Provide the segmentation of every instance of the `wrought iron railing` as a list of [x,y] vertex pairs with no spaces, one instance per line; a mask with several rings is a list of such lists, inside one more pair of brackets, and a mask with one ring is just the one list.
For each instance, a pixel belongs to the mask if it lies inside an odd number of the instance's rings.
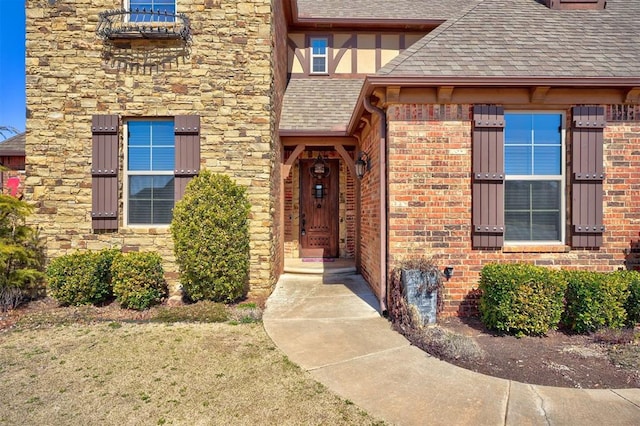
[[101,39],[110,40],[120,38],[156,38],[181,39],[186,42],[190,41],[191,36],[190,23],[188,17],[184,14],[178,14],[160,10],[133,9],[131,10],[120,9],[106,11],[99,14],[99,21],[96,32]]

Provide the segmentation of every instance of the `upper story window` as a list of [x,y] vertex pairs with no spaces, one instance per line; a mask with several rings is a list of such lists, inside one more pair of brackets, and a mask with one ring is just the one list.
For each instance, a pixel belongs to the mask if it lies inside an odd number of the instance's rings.
[[310,49],[311,71],[312,74],[327,74],[329,70],[328,69],[328,38],[324,37],[311,37],[310,40]]
[[148,14],[150,13],[132,13],[128,19],[132,22],[173,22],[175,18],[176,8],[176,0],[128,0],[128,9],[135,11],[136,9],[140,11],[144,10],[148,12],[151,10],[161,13]]
[[161,120],[139,121],[127,122],[126,155],[126,199],[127,223],[131,225],[167,225],[171,222],[174,203],[174,175],[175,153],[174,120]]
[[505,241],[514,242],[564,242],[564,211],[565,199],[564,182],[563,115],[559,113],[505,113],[504,146],[504,157],[505,177],[504,200]]

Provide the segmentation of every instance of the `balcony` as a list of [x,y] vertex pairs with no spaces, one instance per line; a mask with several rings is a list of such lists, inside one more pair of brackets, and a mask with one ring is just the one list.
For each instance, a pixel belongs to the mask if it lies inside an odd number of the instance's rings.
[[96,32],[98,36],[104,40],[111,41],[133,39],[181,40],[185,43],[189,42],[191,38],[190,22],[186,15],[171,13],[165,11],[140,9],[128,10],[121,9],[105,11],[99,14],[99,20]]

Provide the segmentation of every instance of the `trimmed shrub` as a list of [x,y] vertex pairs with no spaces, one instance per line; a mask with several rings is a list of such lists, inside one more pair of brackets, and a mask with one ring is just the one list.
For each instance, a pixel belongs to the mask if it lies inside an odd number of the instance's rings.
[[162,302],[167,295],[167,287],[162,266],[162,260],[159,254],[151,252],[133,252],[117,256],[113,261],[111,268],[114,295],[123,308],[143,310]]
[[100,304],[112,297],[112,288],[110,270],[113,259],[120,251],[113,249],[109,249],[98,252],[78,252],[62,256],[52,261],[47,269],[48,286],[51,296],[63,305],[75,305]]
[[482,268],[479,287],[482,293],[479,303],[479,307],[482,321],[488,328],[520,336],[525,335],[543,335],[551,329],[555,329],[559,323],[563,308],[563,298],[566,284],[561,273],[541,267],[525,264],[489,264]]
[[564,275],[568,284],[566,294],[566,305],[562,320],[563,324],[578,333],[588,333],[605,327],[614,328],[620,328],[625,324],[627,317],[625,306],[628,296],[628,281],[623,273],[606,273],[587,271],[564,271]]
[[30,204],[8,195],[0,194],[0,272],[0,311],[15,308],[22,302],[30,298],[42,296],[44,287],[44,258],[41,243],[37,230],[25,225],[25,218],[31,214],[33,208]]
[[192,301],[207,300],[222,302],[232,302],[246,295],[249,264],[249,242],[248,217],[250,206],[245,194],[246,190],[235,183],[227,176],[202,171],[200,175],[191,180],[187,186],[184,197],[175,206],[171,226],[176,260],[180,269],[182,285],[187,299]]
[[622,271],[619,273],[623,274],[627,281],[629,294],[625,304],[625,308],[627,315],[627,319],[626,321],[628,326],[632,327],[639,323],[640,323],[640,272],[634,271]]

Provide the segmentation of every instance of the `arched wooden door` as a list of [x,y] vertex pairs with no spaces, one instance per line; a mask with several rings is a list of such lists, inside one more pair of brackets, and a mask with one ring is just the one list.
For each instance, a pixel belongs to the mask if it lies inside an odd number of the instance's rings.
[[317,159],[300,160],[300,257],[338,257],[339,252],[338,243],[338,229],[339,215],[338,210],[339,188],[339,160],[323,160],[328,171],[321,176],[312,172]]

